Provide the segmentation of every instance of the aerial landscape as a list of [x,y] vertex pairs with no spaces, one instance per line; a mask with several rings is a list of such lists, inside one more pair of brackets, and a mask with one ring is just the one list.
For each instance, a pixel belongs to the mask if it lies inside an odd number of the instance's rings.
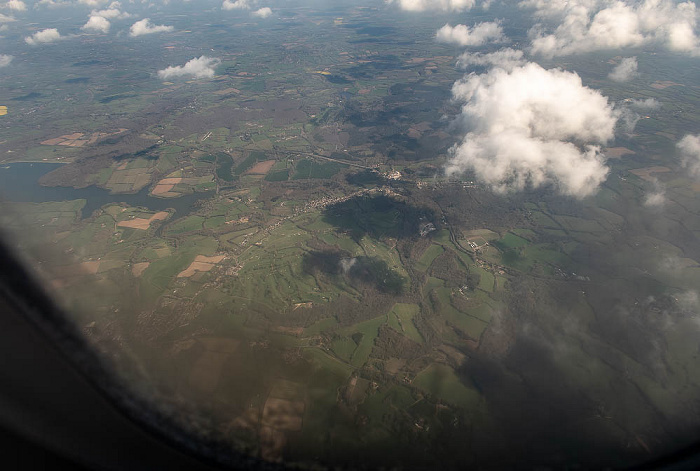
[[594,469],[641,464],[693,443],[700,434],[700,45],[696,2],[667,0],[333,0],[204,0],[200,1],[0,0],[0,220],[3,237],[14,247],[124,389],[144,401],[226,462],[227,449],[303,468],[367,468]]

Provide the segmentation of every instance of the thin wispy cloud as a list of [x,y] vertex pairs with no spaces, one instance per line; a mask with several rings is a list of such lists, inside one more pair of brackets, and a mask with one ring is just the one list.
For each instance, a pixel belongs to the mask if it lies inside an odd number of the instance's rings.
[[644,206],[651,208],[661,208],[665,205],[666,201],[666,197],[665,190],[664,186],[657,180],[655,180],[653,189],[646,194],[643,202]]
[[0,68],[8,66],[12,61],[14,58],[12,55],[0,54]]
[[627,58],[623,58],[619,64],[612,70],[608,77],[612,80],[618,82],[626,82],[631,80],[638,75],[638,63],[636,57],[631,57]]
[[683,137],[677,144],[679,150],[681,155],[681,163],[689,172],[694,178],[700,178],[700,135],[690,135],[690,134]]
[[641,110],[652,110],[660,108],[661,104],[654,98],[650,98],[646,99],[635,99],[629,100],[628,105],[633,108]]
[[458,57],[457,64],[458,67],[465,68],[472,66],[499,67],[505,70],[511,70],[526,63],[523,51],[510,48],[504,48],[491,53],[472,53],[470,52],[464,53]]

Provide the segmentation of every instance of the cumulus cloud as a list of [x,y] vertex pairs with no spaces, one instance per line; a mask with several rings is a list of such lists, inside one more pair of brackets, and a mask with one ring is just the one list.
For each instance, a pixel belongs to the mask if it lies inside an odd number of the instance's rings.
[[695,54],[700,54],[700,42],[696,33],[697,20],[696,5],[691,1],[677,3],[671,0],[525,0],[520,3],[521,8],[535,8],[535,16],[555,20],[558,24],[553,31],[540,22],[530,30],[533,52],[548,57],[627,47],[636,47],[651,43],[661,44],[670,50]]
[[446,23],[436,34],[436,39],[440,42],[455,44],[462,46],[481,46],[488,43],[497,43],[507,41],[501,26],[498,22],[482,22],[471,28],[465,25],[459,24],[453,27]]
[[459,12],[469,10],[475,6],[476,0],[386,0],[386,3],[391,4],[397,4],[402,10],[415,12],[432,11],[444,11]]
[[269,17],[272,13],[272,10],[268,7],[263,7],[251,13],[252,16],[260,17],[261,18],[265,18]]
[[686,135],[677,144],[677,146],[680,151],[682,165],[689,171],[691,175],[697,178],[700,178],[700,135]]
[[12,22],[16,21],[16,19],[10,16],[5,15],[1,13],[0,14],[0,24]]
[[99,16],[108,19],[124,19],[134,16],[126,12],[122,12],[119,8],[119,6],[115,6],[114,4],[118,4],[118,2],[114,2],[109,8],[101,10],[93,10],[91,15],[95,16]]
[[612,70],[608,77],[612,80],[618,82],[625,82],[630,80],[636,76],[638,67],[637,58],[635,57],[630,57],[628,58],[623,58],[619,64]]
[[82,30],[87,31],[95,32],[108,33],[111,25],[109,21],[105,18],[101,16],[90,16],[89,20],[81,28]]
[[158,25],[154,25],[151,23],[149,18],[145,18],[136,22],[131,26],[130,31],[130,36],[135,37],[143,35],[164,32],[169,32],[174,30],[174,26]]
[[45,6],[49,8],[54,8],[70,6],[74,5],[75,4],[67,0],[41,0],[35,4],[35,9],[37,5],[40,5]]
[[28,10],[26,5],[23,1],[19,0],[9,0],[4,6],[4,7],[14,11],[24,11]]
[[493,66],[501,68],[509,71],[518,66],[526,64],[523,51],[510,48],[504,48],[491,53],[465,53],[459,56],[457,60],[457,65],[462,68],[467,68],[471,66],[483,66],[488,67]]
[[158,77],[164,80],[178,77],[189,76],[196,78],[210,78],[214,76],[216,67],[220,64],[220,59],[216,58],[212,58],[205,56],[201,56],[198,58],[194,58],[189,61],[183,66],[170,66],[165,69],[158,71]]
[[618,114],[600,92],[584,87],[578,74],[557,69],[547,70],[533,62],[509,70],[495,68],[482,75],[470,74],[453,85],[453,98],[464,103],[460,120],[469,128],[462,141],[451,149],[451,157],[446,170],[449,175],[472,170],[478,178],[500,192],[553,184],[562,193],[578,197],[584,197],[593,193],[605,179],[608,171],[598,144],[604,144],[613,137]]
[[622,102],[617,104],[616,108],[618,112],[619,122],[618,120],[619,127],[622,131],[629,136],[632,136],[635,128],[637,124],[642,117],[636,110],[648,112],[648,111],[659,108],[660,106],[659,102],[653,98],[647,99],[627,99]]
[[11,55],[8,55],[0,54],[0,68],[8,66],[12,61],[15,58]]
[[236,9],[247,10],[251,9],[257,2],[257,0],[224,0],[222,5],[222,9],[227,10],[232,10]]
[[98,7],[107,2],[104,0],[78,0],[78,3],[93,7]]
[[28,37],[25,37],[25,42],[30,45],[36,45],[44,43],[51,43],[63,39],[63,38],[60,34],[56,28],[50,28],[39,31]]

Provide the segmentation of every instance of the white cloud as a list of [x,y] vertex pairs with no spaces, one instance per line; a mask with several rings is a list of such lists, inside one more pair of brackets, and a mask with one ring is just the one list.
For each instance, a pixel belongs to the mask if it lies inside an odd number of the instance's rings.
[[594,8],[603,3],[603,0],[521,0],[518,4],[520,8],[527,9],[535,9],[535,17],[546,18],[560,18],[564,16],[567,10],[575,7]]
[[700,135],[686,135],[676,144],[681,154],[681,163],[689,172],[693,176],[700,179]]
[[67,0],[41,0],[35,4],[35,9],[37,4],[38,5],[44,5],[48,7],[49,8],[53,8],[69,6],[75,5],[74,4]]
[[25,37],[25,42],[30,45],[37,45],[43,43],[51,43],[63,39],[63,38],[60,34],[56,28],[50,28],[39,31],[28,37]]
[[174,26],[158,25],[154,25],[151,23],[149,18],[145,18],[136,22],[131,26],[130,31],[130,36],[135,37],[143,35],[164,32],[169,32],[174,30]]
[[28,10],[26,5],[23,1],[19,0],[9,0],[4,6],[4,7],[14,11],[24,11]]
[[657,43],[673,51],[700,54],[700,42],[696,33],[697,19],[695,3],[688,1],[679,3],[669,0],[525,0],[520,3],[520,7],[535,8],[535,16],[543,18],[556,19],[559,23],[553,31],[541,23],[532,28],[530,32],[533,52],[548,57],[627,47],[636,47],[651,43]]
[[106,9],[100,10],[93,10],[91,15],[95,16],[99,16],[108,19],[123,19],[128,18],[134,16],[128,13],[120,11],[118,7],[113,7],[115,6],[110,5],[110,7]]
[[82,30],[95,32],[108,33],[111,25],[109,21],[105,18],[101,16],[90,16],[89,20],[81,28]]
[[16,19],[10,16],[5,15],[0,13],[0,24],[12,22],[16,21]]
[[8,66],[12,61],[15,58],[11,55],[8,55],[0,54],[0,68]]
[[222,5],[222,9],[226,10],[230,10],[239,9],[248,10],[252,8],[257,2],[257,0],[224,0]]
[[533,62],[507,71],[498,67],[483,75],[470,74],[453,85],[453,98],[464,103],[460,119],[469,129],[461,142],[451,149],[451,159],[446,169],[448,174],[460,173],[471,170],[480,179],[497,191],[518,190],[552,184],[562,193],[578,197],[584,197],[593,193],[605,179],[608,171],[597,143],[604,144],[613,137],[618,114],[599,92],[585,87],[577,74],[557,69],[546,70]]
[[465,53],[458,57],[457,64],[459,67],[466,68],[473,65],[480,66],[495,66],[509,71],[514,68],[525,64],[524,54],[521,50],[517,50],[510,48],[504,48],[491,53]]
[[634,78],[638,73],[638,65],[636,57],[631,57],[627,58],[623,58],[619,64],[614,68],[608,76],[612,80],[618,82],[626,82]]
[[508,39],[504,36],[502,28],[498,22],[482,22],[471,28],[465,25],[459,24],[453,27],[446,23],[436,34],[436,39],[441,42],[456,44],[462,46],[480,46],[489,43],[497,43],[506,41]]
[[221,63],[220,59],[216,58],[212,58],[205,56],[200,56],[202,57],[192,59],[183,66],[170,66],[165,69],[158,71],[158,77],[164,80],[177,77],[190,76],[197,78],[210,78],[214,76],[216,67]]
[[272,14],[272,10],[268,7],[264,7],[251,13],[252,16],[254,16],[262,18],[267,18]]
[[386,0],[386,4],[398,4],[401,9],[407,11],[419,12],[428,11],[444,11],[459,12],[469,10],[474,7],[476,0]]
[[86,5],[92,7],[98,7],[107,2],[104,0],[78,0],[78,3]]

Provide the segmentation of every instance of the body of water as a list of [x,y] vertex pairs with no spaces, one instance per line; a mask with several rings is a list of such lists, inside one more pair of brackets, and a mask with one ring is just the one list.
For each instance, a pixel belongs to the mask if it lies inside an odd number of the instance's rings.
[[148,194],[148,186],[135,194],[114,194],[104,189],[94,186],[78,189],[70,187],[49,187],[40,185],[38,181],[44,175],[63,165],[52,163],[13,163],[0,166],[0,200],[19,202],[33,202],[38,203],[54,201],[64,201],[80,199],[85,199],[87,202],[82,211],[82,218],[90,216],[93,212],[106,204],[115,203],[124,203],[134,207],[144,207],[154,211],[159,211],[173,208],[179,217],[190,212],[198,200],[212,196],[214,192],[197,193],[169,199],[153,197]]

